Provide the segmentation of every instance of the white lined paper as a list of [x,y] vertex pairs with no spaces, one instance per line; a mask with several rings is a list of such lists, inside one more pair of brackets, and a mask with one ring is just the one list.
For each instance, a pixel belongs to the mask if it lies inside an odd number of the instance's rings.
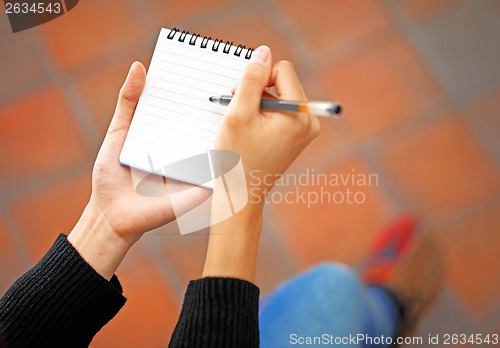
[[[180,33],[176,34],[172,40],[168,38],[171,29],[162,28],[160,33],[146,78],[146,84],[141,96],[132,121],[120,158],[122,164],[152,173],[151,161],[154,165],[154,169],[163,168],[182,159],[198,155],[214,148],[215,137],[223,117],[224,108],[209,101],[209,97],[215,95],[230,94],[231,87],[238,81],[248,61],[245,57],[248,49],[243,49],[239,57],[235,55],[236,46],[231,46],[228,53],[222,53],[226,44],[221,42],[217,52],[212,50],[213,40],[208,41],[206,48],[200,48],[203,38],[199,37],[194,45],[190,45],[191,35],[187,34],[183,43],[178,41]],[[170,175],[167,171],[164,175],[178,180],[185,181],[177,172]]]

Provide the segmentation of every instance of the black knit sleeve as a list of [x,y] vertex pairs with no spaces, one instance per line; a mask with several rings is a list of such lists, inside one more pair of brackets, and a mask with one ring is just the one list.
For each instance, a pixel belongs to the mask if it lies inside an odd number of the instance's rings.
[[256,285],[241,279],[209,277],[190,282],[186,292],[183,305],[179,319],[170,341],[169,348],[185,347],[194,348],[201,347],[206,348],[215,347],[220,348],[231,347],[259,347],[258,309],[259,289]]
[[97,273],[79,254],[67,240],[65,235],[61,234],[47,253],[36,265],[15,282],[0,300],[0,335],[8,348],[15,347],[87,347],[96,333],[111,319],[115,316],[125,303],[126,299],[122,295],[122,288],[115,275],[109,282]]

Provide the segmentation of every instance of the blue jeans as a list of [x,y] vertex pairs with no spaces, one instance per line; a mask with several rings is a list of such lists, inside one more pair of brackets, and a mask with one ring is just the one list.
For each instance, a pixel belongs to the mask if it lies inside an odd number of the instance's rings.
[[[355,273],[345,266],[337,263],[323,263],[295,277],[281,285],[270,294],[262,298],[260,304],[260,331],[261,347],[277,348],[281,347],[342,345],[354,347],[384,347],[389,345],[381,344],[375,340],[371,341],[367,337],[395,337],[399,321],[399,309],[393,297],[383,288],[376,286],[367,286],[361,283]],[[357,342],[351,339],[361,333],[367,338]]]

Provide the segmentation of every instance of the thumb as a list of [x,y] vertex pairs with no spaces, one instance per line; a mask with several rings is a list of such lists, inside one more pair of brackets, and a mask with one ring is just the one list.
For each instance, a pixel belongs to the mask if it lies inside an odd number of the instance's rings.
[[139,99],[145,84],[146,74],[144,66],[139,62],[133,62],[123,86],[120,91],[115,112],[107,133],[108,134],[114,133],[118,131],[122,131],[124,140],[129,127]]
[[[260,101],[264,90],[268,84],[271,76],[272,66],[272,56],[269,47],[265,46],[260,46],[254,52],[243,74],[238,87],[230,104],[227,114],[242,115],[240,114],[251,115],[260,110]],[[237,107],[238,112],[231,113],[230,110],[236,110]]]

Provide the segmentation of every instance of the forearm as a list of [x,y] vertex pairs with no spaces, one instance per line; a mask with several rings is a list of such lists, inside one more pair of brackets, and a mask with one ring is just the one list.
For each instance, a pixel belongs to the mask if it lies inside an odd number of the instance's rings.
[[258,205],[247,204],[245,208],[230,218],[219,223],[211,227],[205,265],[203,273],[203,277],[228,277],[242,279],[250,282],[254,282],[255,274],[256,261],[259,239],[262,226],[262,206]]

